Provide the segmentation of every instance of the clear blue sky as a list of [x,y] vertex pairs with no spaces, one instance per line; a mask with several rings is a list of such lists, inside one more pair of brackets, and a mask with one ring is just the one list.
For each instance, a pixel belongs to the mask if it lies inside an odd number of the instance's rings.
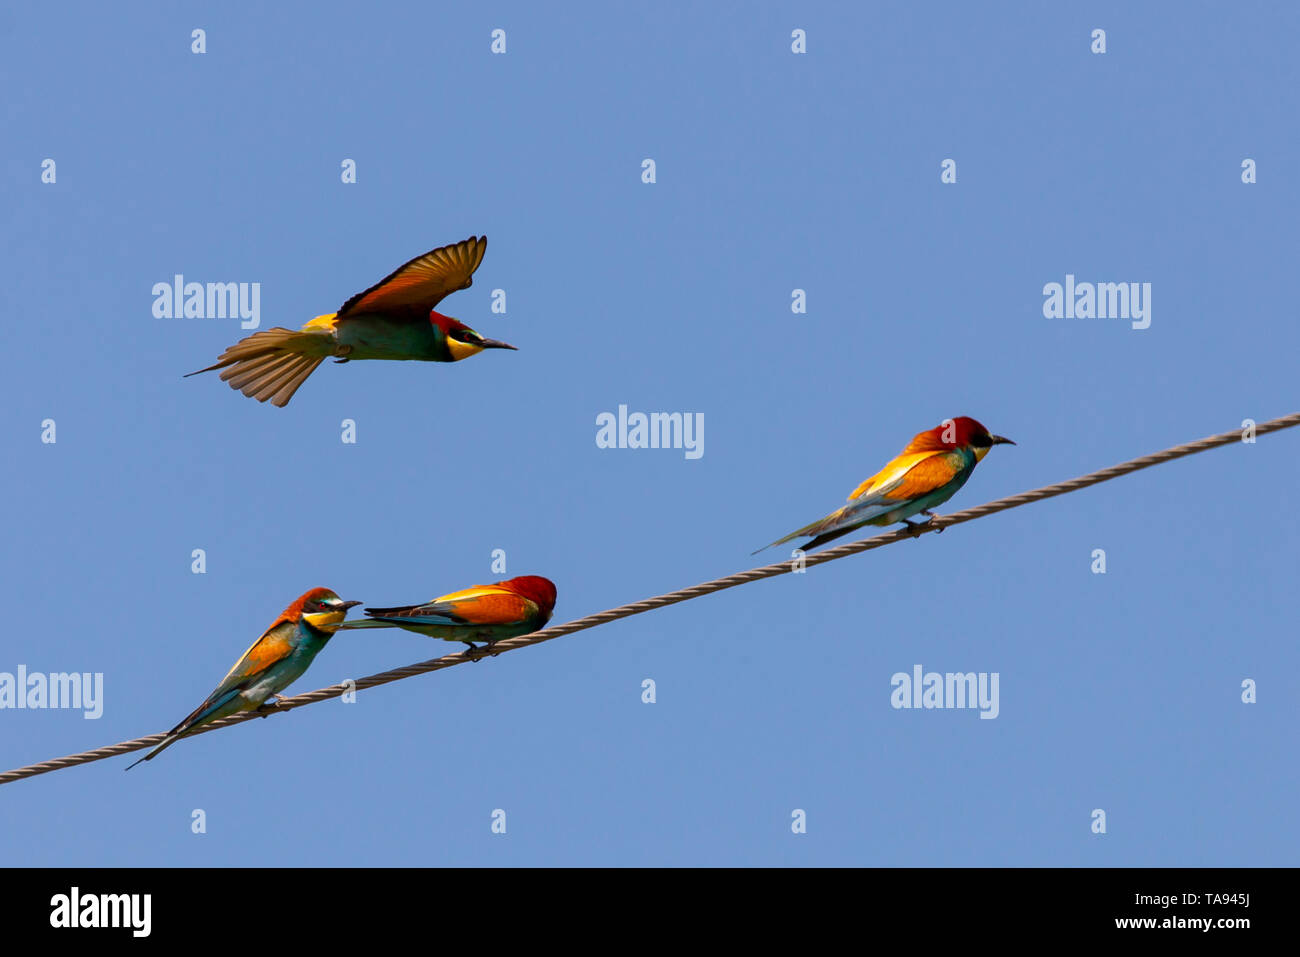
[[[371,604],[405,603],[492,579],[491,550],[505,549],[509,574],[544,574],[559,583],[557,622],[752,566],[750,550],[829,511],[919,430],[967,413],[1020,444],[993,450],[948,511],[1296,409],[1297,9],[1284,5],[892,4],[536,5],[215,7],[156,4],[0,13],[8,102],[1,159],[8,300],[0,425],[5,435],[2,670],[103,672],[104,712],[0,710],[0,765],[9,768],[166,729],[191,710],[286,603],[316,584]],[[30,865],[503,864],[1265,865],[1297,861],[1296,465],[1300,434],[1280,433],[797,575],[755,584],[487,661],[183,742],[127,776],[123,757],[0,788],[5,863]],[[242,398],[212,376],[181,380],[244,334],[236,319],[155,319],[151,286],[172,280],[260,282],[262,328],[327,313],[413,255],[476,233],[491,240],[474,285],[442,309],[520,348],[452,365],[377,362],[322,366],[283,411]],[[398,630],[340,634],[291,691],[299,692],[456,650]],[[891,675],[917,666],[1000,674],[1000,714],[891,708]],[[705,452],[597,449],[595,418],[618,409],[703,413]],[[1044,284],[1077,280],[1152,283],[1152,322],[1043,318]],[[491,314],[492,289],[507,290],[507,314]],[[807,54],[790,52],[792,29],[807,30]],[[488,50],[496,27],[508,31],[505,56]],[[206,549],[207,574],[191,574],[192,549]],[[1092,29],[1106,29],[1107,53],[1090,53]],[[807,290],[807,315],[791,314],[794,288]],[[206,54],[190,53],[192,29],[206,29]],[[1258,183],[1241,183],[1242,159],[1256,160]],[[358,183],[339,182],[345,158],[357,161]],[[807,811],[807,834],[791,833],[792,810]],[[1093,808],[1106,810],[1107,834],[1090,831]],[[1240,702],[1246,678],[1258,682],[1258,704]],[[40,183],[43,159],[56,160],[57,183]],[[655,159],[657,183],[641,183],[642,159]]]

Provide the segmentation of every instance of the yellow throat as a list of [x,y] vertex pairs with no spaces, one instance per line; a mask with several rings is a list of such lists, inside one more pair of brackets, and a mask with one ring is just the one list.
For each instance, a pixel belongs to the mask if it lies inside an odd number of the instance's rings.
[[475,345],[461,342],[448,336],[445,340],[453,361],[458,361],[476,354],[482,351],[482,347]]
[[344,609],[316,613],[304,614],[302,619],[312,626],[320,630],[332,630],[332,626],[336,626],[344,621],[348,612]]

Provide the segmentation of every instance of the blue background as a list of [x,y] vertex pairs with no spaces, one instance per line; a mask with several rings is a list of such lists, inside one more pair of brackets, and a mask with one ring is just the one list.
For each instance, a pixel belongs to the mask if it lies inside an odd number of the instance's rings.
[[[372,604],[406,603],[492,579],[491,550],[506,549],[509,575],[544,574],[559,583],[558,622],[752,566],[750,550],[829,511],[919,430],[965,413],[1020,443],[992,451],[949,511],[1296,409],[1297,8],[1277,5],[759,5],[345,5],[266,8],[160,4],[54,10],[8,6],[0,16],[7,106],[3,144],[5,327],[1,670],[104,672],[105,712],[0,711],[0,767],[13,767],[167,729],[194,707],[289,600],[318,584]],[[126,776],[122,757],[0,787],[2,859],[11,865],[506,864],[1264,865],[1297,861],[1295,562],[1297,434],[1283,432],[828,566],[714,595],[533,648],[186,741]],[[283,411],[240,397],[211,375],[181,380],[245,333],[236,320],[153,318],[151,285],[172,280],[261,282],[263,329],[327,313],[413,255],[476,233],[491,240],[474,285],[441,309],[521,349],[455,364],[324,364]],[[340,634],[291,693],[456,650],[398,630]],[[1152,323],[1044,319],[1042,286],[1066,277],[1152,283]],[[893,710],[890,677],[919,663],[927,670],[999,672],[1002,712]],[[704,413],[704,455],[596,448],[595,416],[618,408]],[[1258,161],[1258,185],[1239,181],[1244,157]],[[1259,704],[1240,702],[1244,678],[1259,682]],[[207,54],[190,53],[192,28],[207,30]],[[42,419],[57,420],[57,445],[40,443]],[[792,29],[807,30],[808,54],[791,54]],[[807,290],[808,314],[791,314],[792,289]],[[207,574],[190,574],[193,548],[207,550]],[[1108,53],[1089,52],[1094,27],[1107,30]],[[57,184],[39,182],[43,158],[57,160]],[[939,183],[943,159],[957,160],[957,184]],[[495,27],[507,30],[507,54],[488,51]],[[1092,549],[1106,549],[1108,573],[1091,574]],[[1092,809],[1107,811],[1108,834],[1091,833]],[[496,287],[508,291],[506,316],[489,311]],[[357,161],[358,183],[339,182],[344,158]],[[807,834],[790,832],[793,809],[807,811]],[[642,679],[657,682],[657,704],[641,703]],[[339,441],[344,418],[357,422],[356,445]],[[657,161],[657,184],[640,182],[645,157]],[[207,834],[190,833],[193,809],[206,811]]]

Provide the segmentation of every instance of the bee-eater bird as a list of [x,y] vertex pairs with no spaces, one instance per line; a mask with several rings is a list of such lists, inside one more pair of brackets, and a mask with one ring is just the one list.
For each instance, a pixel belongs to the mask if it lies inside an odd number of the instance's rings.
[[480,585],[447,594],[422,604],[402,607],[364,608],[368,619],[344,624],[342,628],[396,627],[444,640],[462,642],[471,650],[478,650],[475,641],[486,641],[488,649],[498,641],[531,633],[544,627],[551,617],[557,597],[556,586],[548,579],[537,576],[522,576],[487,585]]
[[848,504],[826,516],[764,547],[769,548],[802,536],[813,536],[812,540],[801,546],[805,550],[812,549],[865,525],[883,526],[902,521],[915,528],[918,524],[907,520],[917,512],[932,517],[932,508],[946,501],[960,489],[992,446],[999,444],[1015,444],[1012,440],[992,434],[978,421],[963,415],[917,434],[900,453],[850,494]]
[[302,675],[345,617],[348,609],[362,603],[355,601],[342,601],[332,590],[317,587],[305,593],[288,606],[236,663],[221,683],[198,708],[172,729],[164,740],[146,755],[130,765],[127,770],[141,762],[150,760],[192,729],[227,716],[261,707],[268,697],[275,695]]
[[471,286],[473,274],[483,259],[487,237],[471,238],[457,244],[440,247],[407,262],[377,284],[347,300],[337,313],[317,316],[297,331],[279,327],[256,332],[226,349],[215,364],[185,376],[221,369],[220,378],[247,396],[283,408],[306,379],[326,357],[335,357],[337,363],[367,359],[456,362],[488,349],[516,349],[509,344],[484,337],[452,317],[437,312],[434,308],[448,294]]

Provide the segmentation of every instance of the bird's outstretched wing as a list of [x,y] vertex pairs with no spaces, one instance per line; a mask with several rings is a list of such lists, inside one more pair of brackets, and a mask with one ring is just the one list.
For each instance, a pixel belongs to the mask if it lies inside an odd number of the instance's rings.
[[482,261],[486,249],[487,237],[472,237],[462,242],[438,248],[413,259],[370,288],[348,299],[338,312],[338,319],[343,320],[354,314],[375,313],[416,321],[427,321],[429,312],[444,298],[452,292],[469,287],[472,283],[472,276]]
[[449,594],[422,605],[385,608],[366,608],[365,613],[373,620],[414,624],[459,626],[466,625],[502,625],[520,622],[538,611],[534,603],[508,590],[491,586],[479,586]]

